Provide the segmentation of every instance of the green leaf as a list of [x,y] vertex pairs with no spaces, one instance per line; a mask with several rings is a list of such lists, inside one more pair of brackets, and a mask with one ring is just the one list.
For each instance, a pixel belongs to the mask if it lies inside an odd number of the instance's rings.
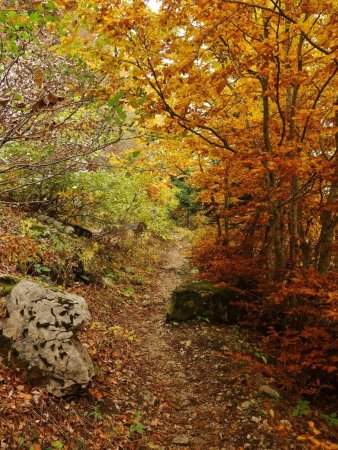
[[137,433],[140,435],[142,435],[144,431],[144,425],[142,423],[136,422],[130,426],[130,433],[132,434],[136,432]]
[[18,15],[15,11],[11,10],[10,10],[5,13],[7,13],[7,17],[10,19],[13,19],[17,17]]
[[10,40],[9,44],[9,48],[12,53],[16,56],[19,54],[19,50],[17,45],[14,39],[14,38]]
[[38,13],[35,11],[34,11],[29,14],[29,21],[32,22],[38,22],[40,21],[40,17]]
[[321,414],[321,416],[326,422],[328,426],[333,426],[338,427],[338,418],[336,413],[333,413],[329,415],[323,414]]
[[45,6],[47,10],[52,11],[56,9],[56,6],[54,2],[48,2]]
[[90,282],[90,278],[89,277],[85,275],[81,275],[80,278],[84,281],[89,283]]
[[310,408],[310,403],[301,399],[300,398],[297,402],[296,406],[292,411],[292,415],[295,416],[307,416],[309,412]]
[[114,97],[108,100],[108,106],[115,107],[117,106],[120,100],[124,95],[124,91],[119,91]]
[[123,291],[123,295],[126,297],[133,297],[135,295],[135,291],[134,288],[130,287],[129,287]]

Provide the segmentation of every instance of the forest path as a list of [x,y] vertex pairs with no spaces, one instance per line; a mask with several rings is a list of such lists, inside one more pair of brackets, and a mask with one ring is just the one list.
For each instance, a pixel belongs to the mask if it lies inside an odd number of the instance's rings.
[[[149,264],[146,272],[136,258],[116,260],[120,278],[110,291],[99,285],[79,285],[76,291],[87,299],[92,316],[91,326],[81,332],[81,338],[87,346],[95,365],[96,374],[90,387],[80,395],[71,398],[57,399],[26,383],[22,374],[13,367],[0,367],[0,448],[12,450],[49,450],[53,448],[68,450],[174,450],[181,448],[190,450],[284,450],[309,448],[306,442],[297,441],[297,436],[307,431],[307,418],[292,417],[291,413],[296,400],[277,399],[258,392],[263,385],[276,386],[276,380],[269,379],[266,365],[248,356],[248,343],[238,327],[216,326],[197,320],[179,324],[165,322],[166,308],[172,292],[177,285],[191,278],[190,246],[187,240],[178,236],[158,250],[160,254],[147,254],[148,249],[140,248]],[[154,275],[142,281],[142,273]]]
[[257,411],[258,407],[264,408],[259,401],[249,409],[240,406],[255,396],[252,390],[265,383],[262,374],[251,374],[243,361],[239,361],[233,356],[238,342],[235,329],[213,326],[200,321],[194,321],[182,324],[165,323],[166,308],[171,294],[175,287],[185,280],[191,278],[191,269],[189,261],[190,247],[184,239],[178,239],[165,255],[165,262],[158,271],[156,281],[152,287],[143,297],[145,299],[128,312],[128,328],[133,330],[140,339],[134,346],[132,353],[133,378],[137,387],[138,407],[142,414],[142,420],[147,428],[144,436],[148,445],[135,447],[131,444],[130,448],[144,448],[173,449],[180,448],[201,450],[222,449],[226,450],[239,449],[290,449],[295,448],[290,441],[284,439],[276,432],[267,419],[261,418]]

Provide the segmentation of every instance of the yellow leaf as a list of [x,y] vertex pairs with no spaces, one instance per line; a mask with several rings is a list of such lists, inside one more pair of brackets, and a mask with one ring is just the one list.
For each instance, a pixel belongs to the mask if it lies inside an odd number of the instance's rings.
[[321,433],[315,426],[313,421],[309,421],[308,424],[310,429],[313,434],[317,435],[321,434]]
[[20,398],[30,401],[32,399],[32,395],[30,394],[25,393],[21,392],[20,391],[17,395],[18,398]]

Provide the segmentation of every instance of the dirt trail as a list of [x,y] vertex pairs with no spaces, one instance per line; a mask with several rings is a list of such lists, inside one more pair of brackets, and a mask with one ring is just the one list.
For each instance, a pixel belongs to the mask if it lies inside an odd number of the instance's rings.
[[[252,394],[247,386],[252,375],[240,370],[240,363],[232,357],[233,336],[221,327],[212,326],[199,321],[178,325],[166,323],[164,319],[168,300],[175,287],[190,276],[189,257],[189,245],[182,240],[166,254],[166,264],[161,268],[155,285],[144,301],[130,313],[128,321],[130,326],[140,338],[135,354],[137,369],[135,375],[139,390],[139,400],[146,415],[148,427],[147,434],[149,440],[158,446],[152,448],[169,449],[181,448],[202,450],[221,449],[227,450],[247,448],[276,450],[298,448],[292,444],[292,436],[281,439],[267,419],[262,418],[257,411],[256,405],[248,410],[240,406],[243,402],[251,399]],[[255,385],[265,382],[260,374],[256,374]]]
[[269,378],[266,365],[255,362],[258,372],[253,372],[253,365],[247,363],[247,342],[236,327],[219,327],[197,320],[181,324],[165,323],[165,316],[167,305],[172,292],[177,285],[191,278],[190,251],[188,243],[178,237],[163,252],[159,269],[154,267],[157,255],[149,259],[156,276],[150,286],[136,280],[142,280],[137,271],[133,273],[121,259],[120,284],[114,289],[108,290],[100,286],[80,284],[75,291],[87,299],[92,315],[91,327],[80,332],[95,364],[96,374],[89,389],[72,398],[58,399],[48,396],[44,391],[26,383],[24,375],[13,366],[7,367],[0,362],[0,448],[12,450],[27,449],[45,450],[54,448],[53,442],[67,450],[176,450],[180,448],[192,450],[282,450],[310,448],[309,442],[296,441],[298,436],[308,432],[308,417],[293,417],[291,413],[297,399],[277,398],[260,394],[259,389],[267,385],[278,390],[278,382]]

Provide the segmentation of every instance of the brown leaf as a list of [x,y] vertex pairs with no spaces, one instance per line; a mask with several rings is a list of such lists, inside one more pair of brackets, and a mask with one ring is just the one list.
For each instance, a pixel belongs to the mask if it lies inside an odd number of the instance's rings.
[[49,93],[46,98],[47,101],[49,105],[53,106],[60,102],[64,100],[64,97],[58,96],[52,93]]
[[0,106],[6,106],[7,104],[10,100],[9,98],[0,98]]
[[48,106],[48,103],[46,103],[45,99],[41,98],[32,105],[32,110],[35,112],[37,112],[47,106]]
[[43,76],[43,71],[40,69],[38,69],[34,74],[34,81],[37,87],[41,88],[43,84],[44,74]]

